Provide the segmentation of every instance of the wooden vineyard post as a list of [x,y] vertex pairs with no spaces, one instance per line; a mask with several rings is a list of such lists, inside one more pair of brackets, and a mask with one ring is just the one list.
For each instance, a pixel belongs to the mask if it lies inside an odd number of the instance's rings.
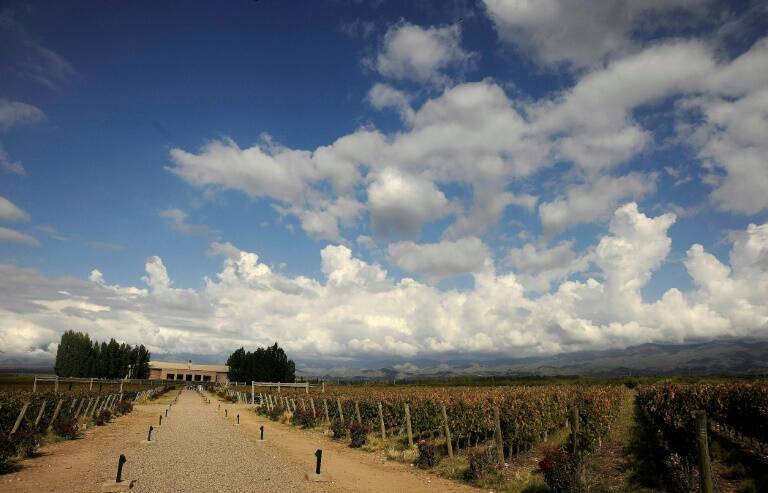
[[445,436],[446,440],[449,458],[453,458],[453,452],[452,441],[446,409],[445,405],[442,405],[442,415],[444,427]]
[[89,387],[89,391],[92,391],[93,384],[93,380],[95,379],[91,378],[90,381]]
[[409,447],[413,447],[414,445],[411,420],[409,405],[405,402],[404,406],[407,434]]
[[61,408],[64,401],[64,399],[59,399],[59,400],[55,408],[50,422],[48,427],[47,428],[48,433],[52,430],[54,423],[56,420],[59,414]]
[[291,397],[292,411],[295,412],[296,412],[297,408],[296,407],[296,403],[294,399],[292,398]]
[[60,377],[56,376],[55,383],[55,387],[54,391],[57,393],[58,393],[59,387],[59,378]]
[[313,417],[317,418],[316,417],[316,410],[313,398],[311,396],[310,398],[310,404]]
[[327,401],[326,399],[323,399],[323,403],[325,420],[326,424],[330,424],[329,414],[328,410]]
[[378,403],[378,414],[381,433],[382,440],[386,440],[386,430],[384,422],[383,415],[382,405],[380,401]]
[[309,383],[307,380],[305,383],[305,393],[308,394],[309,394]]
[[570,420],[570,424],[572,436],[572,452],[576,458],[577,463],[576,470],[576,480],[578,484],[583,484],[585,480],[585,471],[579,447],[580,438],[580,419],[578,407],[574,406],[571,410]]
[[494,407],[495,437],[496,444],[499,463],[503,464],[505,459],[504,455],[503,444],[503,439],[499,412],[498,407]]
[[37,416],[34,423],[35,428],[37,428],[43,415],[46,405],[47,401],[43,401]]
[[34,377],[33,389],[33,393],[36,393],[37,387],[37,376]]
[[78,418],[80,417],[80,412],[85,402],[86,398],[82,398],[79,403],[74,414],[75,417]]
[[571,409],[570,424],[572,436],[572,454],[578,454],[578,443],[580,431],[580,422],[579,417],[578,408],[574,407]]
[[711,474],[707,429],[707,419],[705,411],[701,410],[696,411],[696,430],[698,449],[698,461],[701,493],[713,493],[713,484]]
[[362,421],[360,412],[359,407],[358,401],[355,401],[355,410],[356,418],[358,422],[358,424],[362,425]]
[[9,435],[13,435],[18,429],[27,410],[30,404],[30,402],[25,402],[19,414],[11,431]]
[[341,403],[339,399],[337,399],[337,404],[340,422],[342,427],[344,427],[344,420],[343,411]]

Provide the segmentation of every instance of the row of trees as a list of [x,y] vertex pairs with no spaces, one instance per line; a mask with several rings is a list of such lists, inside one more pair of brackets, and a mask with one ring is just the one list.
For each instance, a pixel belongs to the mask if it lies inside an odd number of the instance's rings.
[[284,350],[276,344],[266,348],[257,348],[254,352],[246,351],[242,347],[231,354],[227,361],[229,368],[228,376],[231,381],[243,381],[248,382],[252,381],[275,382],[295,382],[295,365],[293,361],[289,360]]
[[110,339],[109,343],[93,341],[87,333],[77,332],[71,330],[62,334],[56,355],[55,372],[59,377],[125,378],[131,368],[131,378],[149,378],[150,354],[143,345],[133,346]]

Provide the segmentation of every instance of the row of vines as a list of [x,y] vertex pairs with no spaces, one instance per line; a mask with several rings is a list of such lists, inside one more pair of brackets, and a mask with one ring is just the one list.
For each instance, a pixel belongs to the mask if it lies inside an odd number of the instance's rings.
[[582,438],[579,443],[586,450],[592,450],[608,432],[619,411],[626,389],[622,386],[550,386],[546,387],[497,387],[489,388],[467,387],[443,388],[405,387],[376,389],[366,388],[348,388],[330,389],[322,395],[311,397],[298,390],[265,393],[259,392],[255,399],[267,400],[275,405],[260,406],[263,413],[278,413],[287,408],[310,425],[319,425],[328,420],[327,425],[338,423],[357,423],[369,431],[380,434],[382,422],[385,435],[405,437],[407,427],[406,416],[408,412],[414,440],[443,437],[446,422],[450,431],[453,447],[458,449],[481,444],[497,437],[496,409],[498,415],[502,442],[506,456],[531,447],[546,439],[548,435],[567,426],[570,409],[577,408],[581,422]]
[[137,399],[154,399],[169,389],[168,387],[156,387],[151,389],[127,391],[121,394],[92,392],[81,389],[77,392],[33,392],[26,391],[0,392],[0,472],[5,472],[18,459],[33,456],[44,437],[49,435],[65,439],[74,439],[79,437],[83,429],[92,424],[103,425],[107,423],[115,416],[129,413],[133,408],[133,402]]
[[668,463],[690,476],[696,472],[699,449],[697,440],[695,411],[705,411],[710,432],[721,433],[725,431],[739,442],[763,453],[768,449],[768,382],[751,382],[745,383],[711,384],[694,384],[682,385],[669,383],[641,388],[637,398],[638,407],[644,420],[658,437],[660,448],[666,452]]

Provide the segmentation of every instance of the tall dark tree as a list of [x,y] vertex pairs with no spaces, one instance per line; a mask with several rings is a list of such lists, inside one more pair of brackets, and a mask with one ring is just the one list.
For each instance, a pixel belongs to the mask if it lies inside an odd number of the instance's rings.
[[275,344],[266,348],[257,348],[254,352],[246,351],[241,347],[231,354],[227,361],[229,368],[228,378],[232,381],[244,381],[295,382],[295,365],[293,361],[289,360],[284,350]]
[[143,345],[135,347],[111,339],[109,343],[92,341],[87,333],[68,331],[62,334],[56,357],[55,370],[57,375],[64,377],[122,378],[127,375],[130,367],[134,368],[134,378],[148,378],[150,354]]

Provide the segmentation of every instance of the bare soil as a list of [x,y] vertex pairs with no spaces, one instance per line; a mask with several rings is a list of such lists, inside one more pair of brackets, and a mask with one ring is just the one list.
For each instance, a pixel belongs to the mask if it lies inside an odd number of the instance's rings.
[[[155,402],[136,406],[131,414],[116,419],[106,426],[89,428],[80,439],[43,445],[38,457],[22,461],[16,471],[0,476],[0,490],[5,493],[26,492],[98,492],[102,483],[114,479],[118,457],[122,453],[127,456],[123,477],[137,480],[136,492],[233,491],[295,491],[388,492],[397,491],[420,492],[474,492],[478,489],[421,471],[409,465],[386,460],[384,453],[365,453],[335,442],[316,432],[301,430],[267,420],[241,405],[222,404],[220,412],[216,401],[208,405],[193,391],[184,391],[157,432],[154,444],[145,444],[148,427],[157,423],[173,396]],[[314,473],[316,449],[323,449],[322,469],[329,482],[317,483],[305,479],[304,473]],[[259,443],[259,426],[265,427],[265,443]],[[240,414],[240,426],[235,425],[236,415]],[[223,416],[225,407],[228,411],[228,419]]]

